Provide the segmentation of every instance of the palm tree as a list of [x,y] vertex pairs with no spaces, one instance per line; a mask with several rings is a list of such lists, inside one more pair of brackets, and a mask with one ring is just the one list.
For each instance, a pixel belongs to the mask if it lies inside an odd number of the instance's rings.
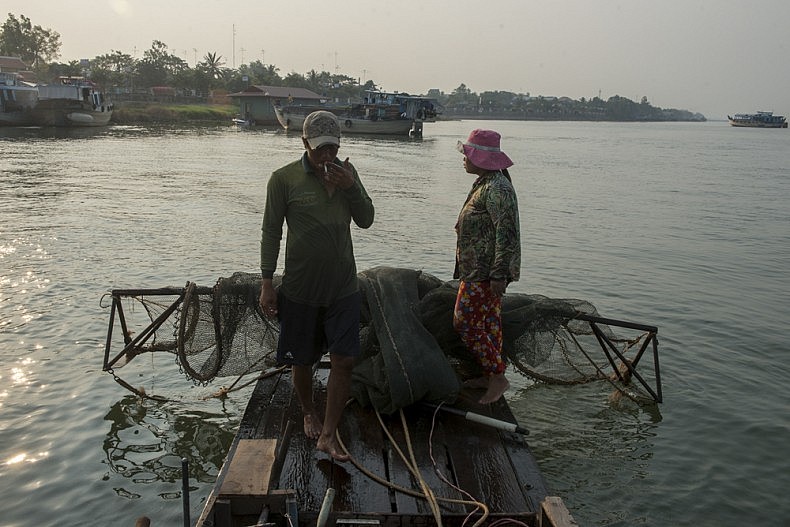
[[224,78],[224,71],[222,67],[225,63],[222,59],[222,57],[215,52],[213,53],[209,52],[204,56],[202,65],[207,73],[212,79],[219,80]]

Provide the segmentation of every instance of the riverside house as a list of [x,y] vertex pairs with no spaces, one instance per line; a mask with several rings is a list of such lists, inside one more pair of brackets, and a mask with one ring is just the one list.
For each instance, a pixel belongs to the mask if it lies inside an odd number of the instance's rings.
[[250,85],[245,90],[227,95],[238,104],[240,118],[250,121],[257,125],[280,125],[272,105],[293,104],[315,105],[325,101],[325,98],[308,89],[291,87],[277,86]]

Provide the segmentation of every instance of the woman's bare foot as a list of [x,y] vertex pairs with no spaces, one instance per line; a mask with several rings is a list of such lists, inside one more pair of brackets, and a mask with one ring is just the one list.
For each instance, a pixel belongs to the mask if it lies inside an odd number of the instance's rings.
[[509,387],[509,383],[504,374],[497,374],[489,377],[487,391],[478,402],[481,404],[487,404],[495,402],[500,399],[505,392]]
[[348,461],[350,457],[342,448],[334,435],[328,436],[321,435],[318,440],[316,448],[330,455],[335,461],[342,462]]
[[311,439],[317,439],[320,437],[323,425],[320,418],[316,412],[312,412],[304,414],[304,432],[307,437]]

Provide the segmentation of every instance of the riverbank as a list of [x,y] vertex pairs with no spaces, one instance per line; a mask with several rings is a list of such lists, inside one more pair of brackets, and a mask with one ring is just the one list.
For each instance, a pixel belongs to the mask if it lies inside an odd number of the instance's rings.
[[115,124],[125,124],[180,123],[227,123],[238,115],[238,107],[233,105],[199,104],[160,104],[125,102],[116,105],[111,121]]

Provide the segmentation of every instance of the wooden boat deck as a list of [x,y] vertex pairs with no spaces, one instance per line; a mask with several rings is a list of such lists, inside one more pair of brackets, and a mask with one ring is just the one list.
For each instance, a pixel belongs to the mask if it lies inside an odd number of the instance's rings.
[[[533,527],[576,525],[559,498],[547,497],[547,488],[523,435],[468,421],[462,416],[442,410],[436,412],[430,407],[418,404],[403,411],[405,427],[399,414],[381,417],[397,448],[389,438],[374,411],[352,402],[345,410],[339,433],[354,462],[338,463],[315,448],[315,442],[303,435],[301,414],[290,380],[290,373],[277,373],[258,381],[213,490],[196,525],[200,527],[339,525],[343,524],[397,526],[437,525],[430,504],[422,495],[421,485],[397,452],[398,447],[409,460],[411,449],[422,479],[438,499],[443,525],[458,526],[473,512],[466,524],[470,526],[483,517],[482,511],[457,500],[471,500],[440,478],[434,466],[453,484],[486,505],[489,513],[481,525],[508,518]],[[454,407],[513,423],[515,419],[505,401],[484,407],[473,402],[480,393],[463,392]],[[328,369],[323,364],[316,370],[315,396],[322,408]],[[409,494],[395,488],[409,489]]]

